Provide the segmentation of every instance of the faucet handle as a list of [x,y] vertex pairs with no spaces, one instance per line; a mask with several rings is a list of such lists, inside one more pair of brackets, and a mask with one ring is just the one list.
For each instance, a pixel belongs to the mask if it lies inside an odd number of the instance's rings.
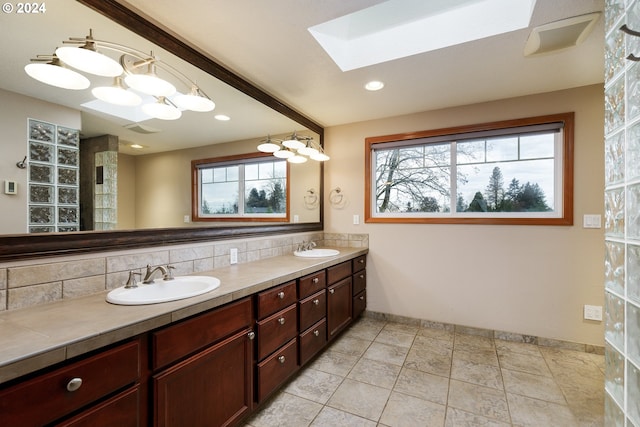
[[165,273],[163,276],[163,280],[167,281],[170,280],[174,280],[173,274],[171,270],[173,270],[177,267],[167,264],[166,267]]
[[136,281],[135,276],[141,276],[141,273],[133,271],[131,271],[130,270],[128,279],[124,287],[126,289],[136,288],[138,287]]

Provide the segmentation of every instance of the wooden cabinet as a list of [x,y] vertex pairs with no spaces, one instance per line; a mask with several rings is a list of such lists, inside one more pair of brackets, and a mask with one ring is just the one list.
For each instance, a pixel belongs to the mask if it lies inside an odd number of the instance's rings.
[[257,315],[256,328],[257,337],[256,398],[257,402],[261,402],[275,390],[298,369],[297,345],[298,323],[298,301],[296,285],[296,280],[256,294]]
[[[110,412],[120,403],[127,402],[121,405],[122,412],[118,415],[122,422],[117,425],[137,426],[140,420],[139,403],[137,398],[138,382],[140,378],[140,340],[134,340],[71,363],[67,365],[3,389],[0,393],[0,426],[40,426],[52,423],[80,410],[84,411],[77,419],[77,424],[64,423],[60,425],[104,425],[102,414]],[[113,399],[98,408],[99,403],[115,395]],[[132,388],[118,396],[117,392],[128,386]]]
[[366,255],[362,255],[352,260],[353,280],[353,301],[352,305],[353,311],[353,319],[355,319],[361,315],[365,311],[366,307]]
[[[253,315],[251,298],[247,298],[152,333],[152,366],[163,369],[152,376],[153,400],[153,425],[158,427],[171,426],[220,426],[233,424],[251,411],[253,403],[253,339],[254,333],[252,329]],[[179,362],[165,368],[168,363]]]
[[305,276],[299,279],[299,293],[300,297],[299,308],[299,362],[301,366],[308,362],[311,358],[323,349],[327,342],[326,329],[327,298],[326,283],[327,274],[324,269],[313,274]]
[[336,337],[351,321],[353,316],[352,309],[353,296],[352,291],[352,264],[350,260],[327,269],[328,286],[327,291],[327,337],[329,341]]

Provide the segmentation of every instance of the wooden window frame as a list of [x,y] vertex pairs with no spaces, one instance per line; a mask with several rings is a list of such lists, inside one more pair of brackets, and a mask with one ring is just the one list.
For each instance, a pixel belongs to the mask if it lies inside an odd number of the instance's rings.
[[[365,138],[365,223],[414,223],[437,224],[475,224],[498,225],[542,225],[565,226],[573,225],[574,155],[574,112],[564,113],[517,119],[414,132],[372,137]],[[372,175],[372,152],[377,144],[462,134],[466,133],[491,131],[543,124],[563,122],[562,163],[562,213],[557,217],[552,218],[510,217],[506,218],[473,216],[455,217],[440,216],[418,217],[387,216],[383,217],[373,216],[373,210],[376,201],[372,199],[372,186],[375,186]]]
[[207,164],[226,163],[251,163],[246,160],[253,160],[261,158],[265,160],[271,160],[276,161],[280,160],[267,153],[248,153],[245,154],[193,160],[191,162],[191,172],[192,186],[191,190],[192,208],[192,221],[197,222],[269,222],[273,223],[280,222],[290,222],[290,164],[286,161],[286,207],[284,216],[272,217],[244,215],[240,215],[225,217],[221,216],[211,217],[203,217],[199,215],[200,198],[198,174],[199,166]]

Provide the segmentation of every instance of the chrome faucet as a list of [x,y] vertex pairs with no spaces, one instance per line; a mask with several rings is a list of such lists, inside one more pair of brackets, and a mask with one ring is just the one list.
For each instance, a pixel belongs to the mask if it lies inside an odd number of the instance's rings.
[[303,241],[302,243],[298,244],[297,249],[298,252],[310,250],[316,247],[316,243],[312,241],[306,242]]
[[142,282],[145,284],[149,284],[154,283],[154,279],[152,278],[153,274],[157,271],[161,272],[163,276],[163,280],[173,280],[174,278],[172,274],[171,270],[176,268],[174,266],[168,265],[167,266],[159,265],[155,267],[152,267],[148,264],[146,268],[146,272]]

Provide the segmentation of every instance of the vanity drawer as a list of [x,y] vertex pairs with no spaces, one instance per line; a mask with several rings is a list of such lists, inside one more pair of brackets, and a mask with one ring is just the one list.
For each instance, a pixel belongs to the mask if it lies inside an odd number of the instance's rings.
[[250,297],[215,309],[210,312],[165,328],[152,334],[152,369],[158,369],[216,342],[242,329],[252,325],[252,307]]
[[257,298],[257,315],[258,319],[262,319],[292,304],[297,301],[296,282],[293,281],[262,292],[258,293]]
[[352,262],[353,268],[352,268],[354,273],[358,271],[362,270],[366,268],[366,255],[362,255],[358,257],[353,259]]
[[352,273],[352,267],[351,260],[343,263],[327,268],[327,281],[329,285],[334,283],[351,275]]
[[359,293],[365,289],[366,287],[366,272],[367,271],[364,270],[357,272],[353,275],[353,294],[355,295]]
[[366,307],[366,289],[355,296],[353,298],[353,317],[354,319],[360,315],[365,311]]
[[302,299],[326,287],[326,274],[324,270],[323,270],[316,273],[306,276],[299,279],[299,298]]
[[258,364],[257,371],[257,397],[259,403],[266,397],[296,371],[298,367],[297,354],[297,340],[293,339],[271,356]]
[[299,361],[301,366],[303,365],[322,349],[327,344],[326,325],[326,319],[323,319],[301,334],[299,338],[299,350],[300,359]]
[[299,303],[299,329],[303,331],[326,316],[326,290],[324,289],[319,292],[306,298]]
[[257,322],[258,350],[258,360],[263,359],[282,345],[293,338],[297,335],[297,308],[295,303],[289,307],[263,320]]
[[105,351],[10,387],[0,391],[0,426],[42,426],[62,417],[115,391],[138,381],[140,374],[140,343],[136,340]]

